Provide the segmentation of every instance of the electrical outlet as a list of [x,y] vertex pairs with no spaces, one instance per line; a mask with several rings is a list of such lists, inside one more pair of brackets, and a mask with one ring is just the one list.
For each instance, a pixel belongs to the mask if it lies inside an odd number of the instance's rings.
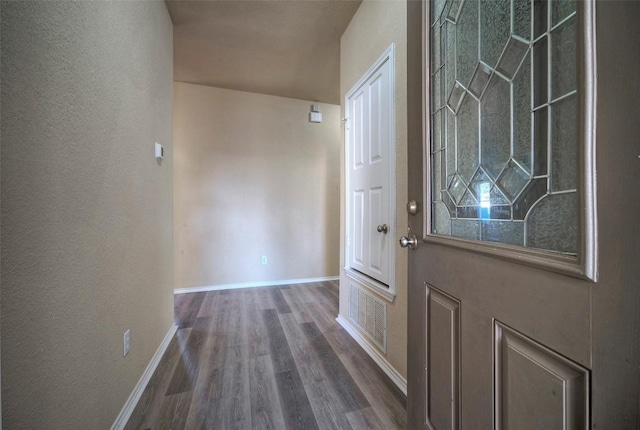
[[263,265],[266,265],[267,263],[267,256],[262,256],[262,257],[261,261]]
[[125,357],[129,353],[130,347],[130,329],[124,332],[123,345],[123,354]]

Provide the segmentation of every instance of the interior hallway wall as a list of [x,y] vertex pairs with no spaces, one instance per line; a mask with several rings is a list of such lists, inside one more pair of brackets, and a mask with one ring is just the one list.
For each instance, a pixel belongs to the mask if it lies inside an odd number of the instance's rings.
[[[343,113],[345,96],[388,47],[391,43],[395,43],[395,113],[396,153],[396,200],[395,204],[396,218],[396,238],[405,235],[407,226],[405,205],[407,201],[407,142],[406,61],[406,2],[394,0],[390,1],[364,0],[341,39],[341,96]],[[396,267],[395,283],[397,294],[395,301],[387,305],[387,347],[386,360],[406,379],[407,335],[407,250],[397,247],[395,263]],[[348,322],[349,300],[349,282],[356,284],[341,271],[340,282],[340,315]],[[345,198],[344,191],[342,196],[340,258],[342,268],[345,263]],[[344,190],[344,128],[342,138],[343,145],[341,167],[342,185],[341,189]],[[372,348],[377,348],[374,344],[370,343]]]
[[[2,400],[3,426],[14,429],[109,429],[173,322],[172,223],[172,26],[164,1],[126,2],[2,1],[1,180],[2,289],[1,306]],[[160,166],[154,158],[154,141],[164,144],[168,156]],[[131,328],[131,352],[123,358],[123,332]]]
[[[335,105],[321,104],[323,123],[309,123],[309,115],[311,102],[176,82],[174,103],[175,179],[174,201],[175,288],[183,288],[293,279],[338,276],[339,221],[339,189],[340,107]],[[262,256],[267,256],[267,264],[262,264]]]

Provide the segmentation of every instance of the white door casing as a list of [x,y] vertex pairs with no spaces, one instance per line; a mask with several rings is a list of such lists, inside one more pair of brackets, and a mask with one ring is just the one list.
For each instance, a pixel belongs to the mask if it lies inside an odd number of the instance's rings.
[[[395,138],[394,125],[395,117],[394,102],[393,45],[391,45],[347,94],[345,98],[346,122],[345,126],[346,180],[346,270],[380,291],[385,297],[390,298],[387,293],[394,293],[395,201]],[[364,279],[360,274],[367,275]]]

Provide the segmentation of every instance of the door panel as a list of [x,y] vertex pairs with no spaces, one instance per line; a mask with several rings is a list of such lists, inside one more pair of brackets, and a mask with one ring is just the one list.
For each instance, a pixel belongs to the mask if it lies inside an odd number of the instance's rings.
[[[386,235],[382,234],[375,234],[371,237],[369,253],[369,268],[370,273],[375,274],[377,278],[381,278],[386,272]],[[385,205],[384,191],[384,187],[377,187],[369,190],[369,199],[370,205],[369,212],[371,219],[371,226],[377,226],[386,223],[386,213],[388,213],[388,209]]]
[[367,141],[365,134],[367,130],[367,119],[365,115],[365,95],[366,95],[365,91],[361,91],[354,96],[352,103],[352,110],[350,114],[353,119],[354,117],[353,125],[351,125],[351,134],[350,134],[352,145],[352,161],[353,165],[351,169],[356,170],[364,167],[365,153],[365,145]]
[[520,429],[524,430],[547,429],[576,429],[585,428],[588,421],[589,374],[587,370],[497,322],[495,322],[495,380],[496,429]]
[[385,127],[384,112],[389,107],[384,105],[388,100],[384,94],[385,88],[384,76],[380,73],[374,76],[369,84],[368,90],[370,95],[370,135],[370,164],[383,160],[384,154],[383,147],[387,136],[383,128]]
[[427,375],[428,385],[428,421],[432,429],[459,429],[459,363],[460,341],[460,302],[428,285],[426,289],[427,300],[426,307],[427,311],[428,349]]
[[352,256],[351,265],[355,268],[359,268],[364,271],[364,262],[365,258],[364,254],[365,244],[364,237],[365,217],[365,194],[364,190],[354,190],[352,203],[353,211],[353,233]]

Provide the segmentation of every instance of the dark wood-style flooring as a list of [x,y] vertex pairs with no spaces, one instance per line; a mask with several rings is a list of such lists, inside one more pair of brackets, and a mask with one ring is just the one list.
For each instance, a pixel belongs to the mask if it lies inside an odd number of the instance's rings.
[[336,281],[319,283],[175,295],[176,322],[179,328],[129,420],[126,429],[273,429],[277,430],[348,429],[404,429],[406,425],[406,397],[335,320],[338,312],[338,289]]

